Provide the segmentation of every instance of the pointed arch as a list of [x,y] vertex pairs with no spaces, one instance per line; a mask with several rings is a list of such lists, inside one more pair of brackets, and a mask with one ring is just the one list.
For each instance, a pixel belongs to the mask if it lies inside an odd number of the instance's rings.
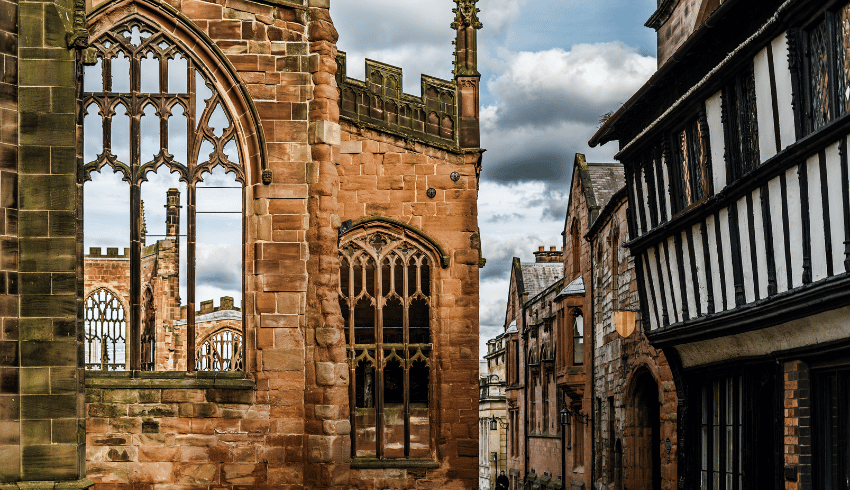
[[402,229],[402,236],[407,237],[416,242],[421,242],[423,246],[430,250],[440,264],[442,268],[447,268],[450,262],[450,258],[441,244],[427,233],[416,227],[398,220],[381,216],[369,216],[352,221],[351,227],[340,235],[341,240],[360,229],[380,227],[382,226],[390,228],[397,227]]
[[134,20],[155,26],[179,45],[182,56],[190,55],[197,59],[214,91],[221,95],[221,99],[236,125],[233,132],[238,144],[241,160],[246,169],[245,184],[249,186],[264,181],[262,174],[268,170],[266,141],[259,113],[246,86],[241,82],[237,71],[227,57],[209,36],[179,10],[159,0],[120,0],[101,4],[88,13],[87,18],[91,40],[109,33],[119,23],[126,23]]

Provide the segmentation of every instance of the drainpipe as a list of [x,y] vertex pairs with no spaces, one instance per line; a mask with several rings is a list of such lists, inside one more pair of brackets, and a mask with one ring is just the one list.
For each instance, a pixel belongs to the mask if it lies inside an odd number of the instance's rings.
[[524,453],[523,482],[528,474],[529,456],[528,439],[528,426],[527,422],[529,418],[528,405],[528,396],[529,392],[528,387],[528,367],[527,362],[528,358],[527,354],[528,346],[528,333],[526,327],[527,299],[527,291],[522,294],[523,301],[522,312],[522,331],[521,336],[523,348],[524,382],[523,390],[524,408],[523,435]]
[[594,301],[595,297],[594,264],[593,243],[592,238],[588,237],[586,239],[590,245],[590,286],[590,320],[590,374],[590,406],[588,417],[591,434],[591,456],[592,460],[590,466],[590,487],[594,489],[595,483],[595,448],[596,444],[594,426],[596,422],[594,415],[593,405],[595,398],[594,388],[595,384],[594,372],[595,364],[595,322],[596,310]]

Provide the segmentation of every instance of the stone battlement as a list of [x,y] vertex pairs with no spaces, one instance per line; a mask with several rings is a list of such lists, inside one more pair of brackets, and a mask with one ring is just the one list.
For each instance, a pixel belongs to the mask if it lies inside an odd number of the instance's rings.
[[119,254],[119,249],[114,247],[110,247],[106,249],[106,254],[104,255],[101,247],[90,247],[89,255],[85,255],[85,258],[90,259],[110,258],[111,259],[129,259],[129,248],[123,248],[123,254]]
[[455,150],[459,148],[457,133],[458,121],[458,89],[455,82],[425,75],[421,75],[421,96],[415,96],[403,93],[403,69],[388,64],[366,59],[365,81],[348,78],[346,74],[346,54],[340,51],[337,55],[337,83],[340,89],[340,116],[359,124],[399,135],[406,138],[417,139]]
[[[200,310],[196,311],[196,316],[209,314],[220,311],[241,311],[240,308],[234,306],[234,298],[229,296],[220,297],[220,307],[214,307],[214,300],[207,300],[200,302]],[[180,318],[185,320],[187,317],[187,306],[183,305],[180,309]]]

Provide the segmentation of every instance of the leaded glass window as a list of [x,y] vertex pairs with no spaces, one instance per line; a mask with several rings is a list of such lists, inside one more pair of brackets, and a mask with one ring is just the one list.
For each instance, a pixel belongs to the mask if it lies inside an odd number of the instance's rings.
[[758,166],[760,162],[760,157],[757,114],[754,69],[752,65],[736,76],[723,90],[724,132],[726,144],[726,153],[725,157],[728,167],[728,180],[733,182]]
[[346,323],[348,360],[351,372],[349,388],[352,434],[351,452],[353,457],[406,458],[430,458],[429,384],[432,348],[431,327],[432,321],[431,268],[434,261],[425,248],[402,234],[382,230],[353,233],[341,243],[339,302]]
[[674,201],[677,205],[677,212],[685,210],[690,206],[703,200],[708,195],[708,177],[709,151],[703,137],[704,129],[696,117],[674,134],[674,142],[675,164],[674,169],[676,186],[672,188],[674,195]]
[[[129,283],[121,294],[129,298],[127,350],[128,369],[194,370],[203,363],[196,361],[195,317],[197,304],[216,297],[239,298],[241,304],[243,284],[243,210],[245,177],[243,142],[222,84],[188,47],[141,16],[134,14],[94,38],[90,45],[96,55],[87,59],[93,64],[85,66],[80,89],[83,163],[84,239],[86,248],[113,247],[128,249]],[[202,365],[214,370],[229,365],[219,359]],[[153,289],[152,298],[143,298],[143,291]],[[241,346],[233,351],[243,355]]]
[[850,3],[836,10],[825,12],[823,18],[803,32],[801,46],[804,56],[803,68],[805,72],[801,83],[804,103],[804,130],[806,134],[814,132],[845,113],[850,109]]

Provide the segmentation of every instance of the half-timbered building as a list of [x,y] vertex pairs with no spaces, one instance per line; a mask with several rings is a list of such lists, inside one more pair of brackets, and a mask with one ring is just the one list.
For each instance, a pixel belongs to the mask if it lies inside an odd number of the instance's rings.
[[[625,164],[629,207],[629,248],[634,258],[642,308],[650,341],[664,352],[673,369],[678,395],[678,470],[680,488],[749,489],[847,488],[850,477],[848,430],[850,363],[850,194],[847,148],[850,92],[850,5],[844,0],[818,2],[798,0],[706,1],[699,4],[699,16],[649,81],[604,124],[590,141],[591,146],[618,139],[618,159]],[[666,45],[671,25],[684,22],[688,14],[675,6],[701,2],[661,2],[652,20],[659,33],[659,46]]]

